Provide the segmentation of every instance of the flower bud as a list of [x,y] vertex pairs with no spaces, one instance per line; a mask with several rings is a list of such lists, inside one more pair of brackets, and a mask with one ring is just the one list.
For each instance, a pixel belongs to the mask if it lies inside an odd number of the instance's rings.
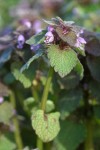
[[18,37],[17,42],[18,40],[18,44],[24,44],[25,43],[25,39],[23,35],[21,33]]

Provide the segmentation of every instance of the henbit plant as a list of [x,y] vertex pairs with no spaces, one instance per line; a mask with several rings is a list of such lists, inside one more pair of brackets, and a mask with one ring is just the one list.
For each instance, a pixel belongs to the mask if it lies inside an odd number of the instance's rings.
[[[33,128],[40,139],[44,142],[48,142],[52,140],[56,137],[59,132],[60,129],[59,120],[60,115],[59,112],[52,113],[46,114],[46,107],[48,96],[50,86],[53,74],[53,67],[56,73],[57,71],[58,73],[61,77],[65,77],[67,75],[73,70],[77,73],[81,81],[82,77],[83,79],[83,74],[84,70],[82,65],[79,60],[78,57],[79,54],[85,56],[85,51],[84,49],[86,42],[82,35],[84,33],[84,29],[83,28],[78,26],[72,21],[63,21],[61,18],[57,17],[56,18],[52,18],[52,20],[50,21],[44,21],[48,24],[48,28],[45,30],[36,35],[31,37],[30,39],[25,42],[30,45],[31,45],[31,48],[36,54],[31,58],[29,60],[21,69],[21,72],[28,68],[33,61],[43,55],[47,55],[48,58],[50,63],[50,68],[46,82],[43,93],[41,101],[41,105],[40,108],[35,111],[32,116],[32,124]],[[39,140],[39,145],[36,146],[41,150],[43,149],[42,143],[41,145]]]

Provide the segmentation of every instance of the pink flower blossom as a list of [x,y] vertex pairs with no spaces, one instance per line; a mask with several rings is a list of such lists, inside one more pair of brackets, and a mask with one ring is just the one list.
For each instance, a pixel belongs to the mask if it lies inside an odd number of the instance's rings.
[[4,98],[2,97],[0,97],[0,105],[4,100]]
[[81,30],[80,33],[77,34],[77,40],[75,46],[76,47],[78,47],[82,50],[84,50],[84,44],[86,44],[86,42],[84,38],[80,37],[80,34],[84,33],[83,32],[83,30]]
[[55,29],[51,26],[48,26],[48,31],[49,31],[53,32],[54,30]]
[[26,26],[26,27],[30,29],[32,25],[30,21],[27,19],[23,19],[22,22],[22,24]]
[[47,44],[52,43],[54,40],[54,36],[52,32],[50,31],[49,31],[45,34],[45,38],[44,42]]
[[36,20],[33,25],[33,28],[35,32],[35,34],[37,34],[42,31],[41,22],[42,21]]

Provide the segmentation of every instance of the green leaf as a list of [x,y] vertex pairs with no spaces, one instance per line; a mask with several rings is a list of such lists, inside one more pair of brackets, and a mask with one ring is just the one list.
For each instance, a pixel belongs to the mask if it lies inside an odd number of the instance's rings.
[[98,39],[94,37],[93,39],[92,39],[86,44],[85,49],[89,54],[96,56],[100,56],[100,39]]
[[15,79],[21,82],[25,88],[27,88],[31,86],[31,82],[29,78],[26,77],[26,75],[20,72],[21,64],[19,63],[20,64],[16,63],[13,63],[11,66],[12,74],[14,75]]
[[24,108],[29,115],[31,115],[35,110],[36,112],[37,107],[37,103],[35,101],[33,97],[30,97],[24,100]]
[[100,66],[100,57],[94,57],[88,56],[87,59],[87,64],[91,73],[91,74],[93,77],[95,79],[100,82],[100,68],[99,70]]
[[10,120],[11,118],[14,114],[13,113],[13,109],[12,105],[8,102],[5,102],[1,104],[0,107],[0,122],[8,125],[10,124]]
[[71,71],[75,66],[77,63],[78,58],[77,57],[76,53],[71,49],[70,48],[65,50],[61,50],[58,45],[51,45],[48,49],[48,57],[50,60],[50,65],[55,68],[53,69],[62,77],[63,77],[71,72]]
[[67,77],[61,78],[59,76],[59,80],[58,81],[61,87],[63,87],[63,89],[68,89],[66,90],[71,89],[72,89],[76,87],[79,83],[80,79],[79,80],[79,75],[76,74],[75,71],[71,71],[71,73],[66,76]]
[[53,20],[45,20],[43,19],[44,22],[52,26],[58,26],[59,24],[59,23],[58,19],[54,18],[51,19]]
[[23,66],[20,71],[22,72],[26,69],[28,69],[28,68],[33,61],[37,59],[41,56],[42,56],[43,52],[43,50],[38,50],[36,54],[28,60],[28,62],[24,65]]
[[16,147],[15,143],[14,143],[7,137],[3,135],[0,135],[0,150],[14,150]]
[[9,73],[4,76],[4,79],[3,79],[6,84],[12,84],[15,80],[14,75],[13,77],[12,73],[9,72]]
[[28,40],[25,42],[30,45],[43,43],[44,39],[45,39],[45,35],[47,31],[45,30],[43,30],[43,31],[38,34],[37,34],[33,36]]
[[84,74],[84,69],[82,65],[79,60],[78,61],[74,69],[74,70],[80,78],[81,80],[83,78]]
[[91,81],[89,84],[89,92],[92,97],[92,98],[96,99],[100,104],[100,83],[96,81]]
[[11,65],[12,74],[14,75],[15,79],[21,82],[25,88],[29,88],[31,85],[36,74],[37,64],[35,61],[33,66],[33,64],[29,66],[29,68],[22,73],[21,74],[20,69],[22,65],[22,63],[18,62],[16,62]]
[[0,56],[0,67],[6,62],[10,59],[11,55],[13,50],[11,46],[10,48],[7,49],[3,51],[3,52]]
[[79,123],[80,124],[69,121],[62,121],[61,124],[61,128],[60,132],[54,142],[56,147],[56,150],[76,150],[76,149],[79,145],[80,143],[84,141],[85,137],[85,129],[83,125]]
[[47,113],[52,111],[53,109],[54,111],[55,106],[53,101],[49,100],[47,100],[46,107],[46,111]]
[[34,113],[32,117],[32,123],[33,129],[34,129],[36,133],[43,142],[48,142],[53,140],[57,135],[60,129],[59,120],[60,114],[57,112],[48,114],[44,114],[44,111],[42,110],[38,110],[35,112]]
[[65,96],[61,96],[59,99],[58,104],[58,110],[59,110],[61,114],[61,118],[64,119],[65,118],[72,112],[79,107],[80,103],[80,102],[83,98],[83,94],[81,89],[77,88],[79,89],[68,90],[64,92],[66,93],[61,93]]
[[[86,50],[82,50],[78,47],[74,47],[75,51],[81,55],[84,56],[86,56],[85,51]],[[84,47],[86,46],[83,45],[83,49],[86,49]]]
[[94,113],[94,115],[96,119],[100,119],[100,105],[97,105],[93,107]]

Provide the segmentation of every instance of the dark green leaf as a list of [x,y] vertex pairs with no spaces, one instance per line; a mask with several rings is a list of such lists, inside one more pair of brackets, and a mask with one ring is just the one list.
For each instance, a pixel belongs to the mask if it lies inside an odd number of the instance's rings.
[[94,57],[88,56],[87,59],[87,64],[91,73],[91,74],[93,77],[95,79],[100,82],[100,57]]
[[81,90],[82,89],[76,88],[78,89],[68,90],[64,93],[62,94],[65,96],[61,96],[58,102],[58,108],[61,114],[61,118],[64,119],[66,117],[72,112],[79,107],[80,103],[83,98],[83,94]]
[[76,149],[80,144],[80,143],[84,141],[85,137],[85,129],[83,125],[81,124],[76,123],[69,121],[62,121],[61,124],[61,128],[60,132],[57,137],[55,141],[54,140],[55,144],[56,150],[76,150]]
[[43,50],[38,50],[36,54],[28,60],[28,62],[22,67],[20,71],[22,72],[26,69],[28,69],[28,68],[33,61],[37,59],[41,56],[42,56],[43,52]]
[[47,31],[45,30],[43,30],[43,31],[38,34],[37,34],[33,36],[28,40],[26,42],[27,44],[31,45],[35,44],[34,45],[38,44],[43,43],[44,39],[45,39],[45,35]]
[[94,38],[88,42],[85,47],[85,49],[88,53],[93,55],[96,56],[100,56],[100,40],[99,40],[95,38]]
[[100,104],[100,83],[95,81],[91,81],[89,84],[89,90],[90,94],[92,97],[92,98],[96,99]]
[[12,73],[9,72],[9,73],[5,75],[4,79],[3,79],[6,84],[12,84],[15,80],[14,75],[13,77]]
[[6,62],[10,59],[11,55],[13,50],[11,46],[10,48],[7,49],[3,51],[3,52],[0,56],[0,67]]

